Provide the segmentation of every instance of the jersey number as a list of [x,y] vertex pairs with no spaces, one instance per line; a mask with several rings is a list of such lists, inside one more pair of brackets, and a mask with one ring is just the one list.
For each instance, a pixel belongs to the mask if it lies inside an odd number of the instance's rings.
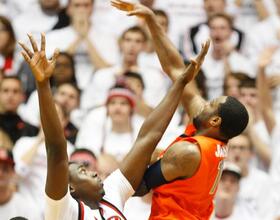
[[213,185],[210,190],[209,194],[212,195],[215,193],[217,187],[221,177],[223,169],[224,160],[223,160],[219,162],[218,166],[217,170],[218,168],[218,172],[217,174],[214,182]]

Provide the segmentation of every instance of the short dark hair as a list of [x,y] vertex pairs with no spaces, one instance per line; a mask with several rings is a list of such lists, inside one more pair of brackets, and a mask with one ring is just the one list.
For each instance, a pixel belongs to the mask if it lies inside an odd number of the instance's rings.
[[153,9],[154,14],[160,16],[164,17],[167,21],[167,24],[169,24],[169,19],[168,15],[164,10],[158,9]]
[[24,217],[18,216],[19,217],[14,217],[9,220],[28,220],[28,219]]
[[220,104],[219,108],[218,109],[218,114],[221,118],[222,120],[220,128],[221,135],[228,140],[238,135],[243,132],[243,131],[246,127],[248,123],[249,117],[248,113],[244,105],[235,98],[230,96],[228,96],[225,102]]
[[2,85],[5,80],[13,80],[18,81],[19,85],[20,83],[21,90],[22,88],[22,82],[18,76],[5,76],[5,74],[0,83],[0,90],[2,86]]
[[143,78],[140,73],[135,72],[131,71],[126,71],[124,74],[125,78],[126,77],[134,78],[139,80],[143,89],[145,88],[145,84],[144,83]]
[[130,32],[139,33],[143,36],[143,40],[145,43],[148,39],[147,33],[139,26],[133,26],[125,30],[122,34],[120,38],[120,40],[123,40],[124,39],[126,34]]
[[239,89],[242,88],[256,88],[256,79],[252,78],[248,76],[246,79],[244,79],[240,82]]
[[210,26],[210,24],[214,19],[218,18],[222,18],[227,21],[231,29],[233,29],[233,19],[230,15],[226,13],[220,12],[221,13],[216,13],[210,16],[207,22],[208,26]]

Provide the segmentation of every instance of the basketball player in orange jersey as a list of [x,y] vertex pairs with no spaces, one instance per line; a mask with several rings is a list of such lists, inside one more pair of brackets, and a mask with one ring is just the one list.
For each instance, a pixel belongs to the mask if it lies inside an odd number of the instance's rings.
[[[160,156],[159,160],[149,167],[144,176],[143,183],[147,190],[154,189],[150,219],[155,220],[170,220],[177,219],[181,220],[185,219],[190,220],[205,220],[210,218],[213,210],[213,199],[222,171],[223,161],[227,154],[227,149],[226,144],[229,139],[238,135],[246,128],[248,121],[248,114],[245,107],[233,97],[222,96],[210,102],[206,102],[202,97],[198,95],[196,87],[194,83],[189,83],[184,90],[182,100],[185,109],[193,120],[193,126],[187,127],[185,134],[177,138]],[[120,10],[127,11],[130,16],[135,15],[145,20],[152,35],[154,45],[163,69],[174,82],[180,76],[185,66],[182,58],[177,50],[170,41],[157,22],[154,13],[148,8],[140,4],[135,4],[129,3],[119,0],[111,0],[112,5]]]

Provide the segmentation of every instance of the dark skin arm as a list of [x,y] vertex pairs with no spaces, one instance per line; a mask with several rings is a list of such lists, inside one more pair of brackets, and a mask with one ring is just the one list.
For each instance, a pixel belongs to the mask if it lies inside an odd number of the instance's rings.
[[[112,5],[120,10],[128,12],[128,16],[136,16],[144,19],[151,33],[154,46],[160,61],[162,67],[165,73],[167,73],[173,82],[180,76],[185,68],[185,66],[182,58],[175,46],[174,46],[160,26],[157,22],[155,15],[150,9],[140,4],[134,4],[119,0],[111,0]],[[192,81],[185,87],[182,98],[182,101],[185,109],[191,118],[195,117],[202,109],[205,104],[205,100],[200,96],[196,85],[194,81]],[[201,54],[196,58],[197,62],[196,71],[198,72],[205,56],[205,54]]]
[[47,195],[51,198],[57,200],[61,199],[66,195],[68,188],[68,160],[66,148],[67,147],[62,126],[61,125],[52,96],[49,80],[54,70],[56,59],[59,53],[57,49],[52,59],[48,60],[45,54],[45,35],[42,33],[41,42],[41,49],[40,51],[33,37],[29,35],[30,40],[33,50],[32,52],[24,43],[19,43],[23,49],[22,54],[25,60],[29,65],[36,80],[36,84],[39,98],[40,114],[42,126],[45,136],[45,142],[47,154],[47,177],[45,189]]
[[[197,60],[192,60],[191,63],[176,80],[164,98],[161,102],[153,111],[147,118],[143,124],[133,147],[126,157],[123,161],[120,168],[122,172],[129,181],[133,188],[136,190],[142,180],[145,171],[151,160],[152,154],[165,131],[179,103],[185,86],[188,82],[192,81],[196,74]],[[201,53],[205,54],[205,50],[208,50],[208,45],[207,43],[203,45]]]

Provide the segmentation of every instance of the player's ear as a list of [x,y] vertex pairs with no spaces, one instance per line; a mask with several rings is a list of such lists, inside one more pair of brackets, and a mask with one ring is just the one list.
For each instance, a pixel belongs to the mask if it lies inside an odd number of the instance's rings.
[[75,193],[75,188],[71,183],[69,186],[70,192],[71,194]]
[[220,125],[222,121],[221,117],[216,115],[217,116],[213,116],[211,118],[210,116],[209,123],[212,127],[216,127],[220,126]]

